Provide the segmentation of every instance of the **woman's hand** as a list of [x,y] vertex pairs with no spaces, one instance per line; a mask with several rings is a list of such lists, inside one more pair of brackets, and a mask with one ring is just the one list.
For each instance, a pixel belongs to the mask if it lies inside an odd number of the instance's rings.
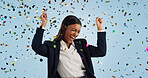
[[41,26],[45,27],[47,23],[48,19],[47,16],[47,12],[43,13],[40,17],[42,22],[41,25]]
[[98,30],[103,30],[104,21],[100,18],[98,16],[96,19],[96,22]]

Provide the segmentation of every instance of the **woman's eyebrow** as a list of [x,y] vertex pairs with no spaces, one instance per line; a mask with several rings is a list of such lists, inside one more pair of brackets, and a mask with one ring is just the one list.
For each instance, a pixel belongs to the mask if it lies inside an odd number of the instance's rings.
[[77,29],[73,28],[71,29],[75,29],[75,30]]

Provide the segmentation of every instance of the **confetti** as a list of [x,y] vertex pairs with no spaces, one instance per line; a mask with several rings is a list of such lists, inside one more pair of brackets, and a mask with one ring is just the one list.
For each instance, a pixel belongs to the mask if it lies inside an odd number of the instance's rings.
[[117,23],[114,24],[117,25]]
[[75,12],[71,11],[69,12],[73,13]]
[[99,64],[99,61],[98,62]]
[[29,45],[27,45],[27,48],[29,48]]
[[58,37],[56,36],[53,37],[54,39]]
[[117,70],[116,70],[112,72],[117,72]]
[[141,66],[142,66],[142,64],[138,64]]
[[54,48],[56,48],[56,45],[53,45]]
[[6,21],[2,22],[5,23],[6,23]]
[[105,16],[107,13],[104,13]]
[[147,68],[146,68],[145,69],[147,72],[148,70]]
[[132,5],[129,3],[127,3],[127,5]]
[[16,69],[13,70],[16,71]]
[[111,77],[115,78],[117,77],[113,76]]
[[55,19],[57,17],[54,17],[50,19]]
[[130,47],[130,44],[128,44],[128,47]]
[[28,27],[30,27],[30,25],[25,25]]
[[40,59],[40,62],[44,61],[42,60],[44,59]]
[[113,32],[114,33],[116,33],[114,29]]
[[6,73],[10,71],[4,71]]
[[15,65],[13,64],[15,63],[11,62],[13,66]]
[[137,59],[140,59],[140,57],[137,57]]
[[16,57],[15,60],[16,61],[19,59]]
[[7,57],[5,57],[4,60],[7,60]]
[[124,16],[126,16],[127,12],[125,12]]
[[129,66],[128,62],[126,65],[127,66]]
[[79,41],[79,44],[81,44],[81,41]]
[[105,3],[109,3],[111,1],[105,1]]
[[148,51],[148,47],[146,47],[146,51]]
[[138,13],[137,16],[140,16],[142,14]]
[[90,46],[88,45],[90,44],[86,43],[86,47]]

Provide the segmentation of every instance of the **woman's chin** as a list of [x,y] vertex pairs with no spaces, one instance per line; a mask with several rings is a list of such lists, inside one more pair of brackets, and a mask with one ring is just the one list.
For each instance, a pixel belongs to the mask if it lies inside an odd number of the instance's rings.
[[73,40],[68,40],[68,43],[72,43]]

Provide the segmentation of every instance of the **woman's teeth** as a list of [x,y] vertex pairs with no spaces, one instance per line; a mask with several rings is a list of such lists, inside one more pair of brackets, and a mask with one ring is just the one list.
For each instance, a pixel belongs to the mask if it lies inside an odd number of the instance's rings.
[[72,39],[76,38],[72,36],[71,36]]

